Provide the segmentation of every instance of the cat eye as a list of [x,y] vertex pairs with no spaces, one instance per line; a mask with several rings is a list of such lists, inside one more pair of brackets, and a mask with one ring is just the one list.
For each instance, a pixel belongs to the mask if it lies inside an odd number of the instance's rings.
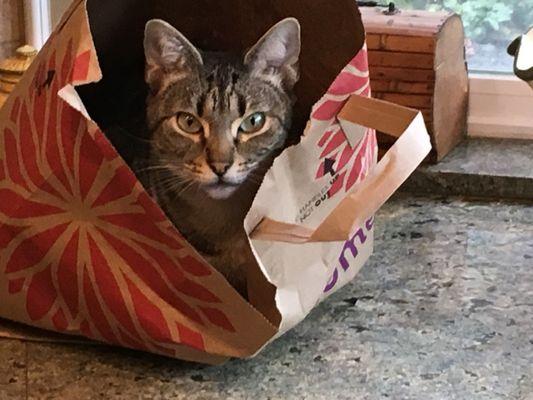
[[244,119],[239,128],[239,130],[245,133],[253,133],[257,132],[265,126],[266,122],[266,118],[265,114],[261,112],[258,112],[251,115]]
[[191,134],[196,134],[200,133],[203,129],[201,122],[193,115],[185,112],[181,112],[177,114],[177,119],[178,127],[185,132]]

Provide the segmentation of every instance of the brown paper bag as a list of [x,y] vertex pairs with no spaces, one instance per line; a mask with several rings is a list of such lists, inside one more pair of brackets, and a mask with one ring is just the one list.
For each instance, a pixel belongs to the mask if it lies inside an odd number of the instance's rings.
[[[346,0],[331,8],[325,0],[293,3],[272,0],[267,14],[264,1],[158,1],[154,2],[86,0],[74,2],[28,72],[0,112],[0,316],[32,326],[188,360],[217,364],[228,357],[251,357],[271,339],[294,325],[327,293],[311,290],[304,294],[305,306],[296,316],[286,301],[287,288],[273,274],[263,250],[274,243],[257,236],[250,241],[258,260],[257,286],[256,309],[244,300],[186,242],[151,199],[103,133],[116,117],[114,104],[128,99],[127,84],[142,76],[142,30],[147,19],[163,16],[203,48],[243,49],[253,43],[265,28],[283,17],[296,16],[302,24],[304,41],[296,132],[302,130],[311,106],[330,87],[314,109],[310,132],[300,145],[288,149],[276,163],[281,166],[287,154],[297,154],[315,135],[329,137],[320,143],[328,148],[342,141],[353,173],[357,169],[357,179],[339,189],[339,182],[350,181],[349,175],[334,180],[328,192],[332,195],[313,222],[326,227],[290,226],[290,230],[305,238],[303,245],[274,242],[287,246],[319,246],[336,251],[329,243],[349,236],[352,226],[375,210],[389,193],[366,188],[354,203],[359,208],[361,195],[375,196],[366,210],[352,208],[347,200],[371,178],[381,182],[384,173],[398,183],[427,149],[422,126],[405,141],[421,138],[424,143],[415,153],[402,153],[403,147],[392,153],[394,161],[377,170],[381,178],[372,178],[376,143],[374,131],[363,126],[356,127],[348,140],[344,136],[352,127],[326,132],[351,94],[369,95],[366,51],[359,52],[363,43],[362,25],[354,2]],[[256,234],[280,235],[279,221],[271,221],[275,229],[265,229],[273,215],[260,202],[277,189],[270,186],[278,170],[273,167],[245,224],[249,234],[263,220]],[[318,158],[317,183],[326,176],[326,165],[337,167],[340,160]],[[329,233],[339,213],[342,209],[353,221]],[[345,106],[346,117],[361,111],[356,97]],[[410,167],[397,176],[398,162],[407,157],[411,159]],[[334,265],[323,270],[320,276],[329,278]],[[313,176],[317,165],[308,165]],[[309,262],[306,275],[315,267]],[[332,86],[331,82],[348,62]],[[274,312],[263,304],[275,305]],[[286,240],[284,231],[277,240]]]

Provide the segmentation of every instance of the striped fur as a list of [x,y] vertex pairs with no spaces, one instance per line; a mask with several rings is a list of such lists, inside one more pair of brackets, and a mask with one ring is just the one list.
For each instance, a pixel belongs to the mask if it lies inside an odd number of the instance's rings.
[[[147,119],[150,132],[150,155],[148,161],[139,172],[140,177],[181,232],[241,293],[245,293],[245,269],[254,261],[243,230],[243,221],[265,172],[284,145],[291,122],[291,111],[294,100],[293,88],[298,78],[298,58],[300,50],[300,35],[297,20],[289,19],[277,23],[243,58],[228,54],[201,52],[173,27],[159,19],[147,23],[145,39],[146,79],[151,92],[147,100]],[[249,132],[242,129],[253,120],[264,122],[260,129]],[[191,133],[190,127],[202,129]]]

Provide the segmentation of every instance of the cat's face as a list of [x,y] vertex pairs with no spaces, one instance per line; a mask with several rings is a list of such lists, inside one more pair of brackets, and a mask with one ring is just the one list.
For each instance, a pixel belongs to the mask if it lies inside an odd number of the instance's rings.
[[290,124],[293,99],[292,90],[298,78],[298,59],[300,51],[300,30],[297,20],[287,19],[277,24],[241,59],[232,59],[225,55],[202,53],[174,28],[160,20],[151,21],[146,25],[145,48],[147,64],[146,78],[151,90],[147,103],[147,120],[152,133],[151,140],[151,166],[166,183],[165,189],[178,192],[188,185],[196,184],[210,196],[217,199],[230,197],[242,183],[248,180],[261,180],[263,176],[256,176],[261,165],[268,162],[284,144]]

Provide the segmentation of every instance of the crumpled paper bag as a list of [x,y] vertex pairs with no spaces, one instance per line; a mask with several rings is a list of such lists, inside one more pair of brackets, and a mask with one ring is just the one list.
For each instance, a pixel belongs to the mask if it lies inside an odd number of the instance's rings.
[[[314,107],[306,134],[301,143],[286,150],[268,173],[244,225],[257,260],[257,269],[250,282],[250,305],[185,241],[136,179],[93,118],[102,111],[92,107],[97,96],[84,103],[79,93],[83,85],[105,80],[99,62],[106,63],[105,51],[98,52],[92,39],[98,28],[88,20],[86,5],[97,4],[97,0],[76,1],[0,112],[0,317],[39,328],[192,361],[217,364],[231,357],[251,357],[270,341],[300,322],[316,304],[353,278],[372,252],[372,215],[428,154],[431,146],[420,113],[368,98],[370,91],[365,47],[358,52]],[[401,138],[378,165],[374,128]],[[142,8],[134,8],[140,26],[160,10],[161,4],[156,2],[153,11],[146,2]],[[285,17],[282,2],[273,1],[273,12]],[[304,93],[316,92],[311,75],[306,76],[310,89],[299,89]],[[110,14],[118,21],[129,21],[127,14]],[[306,9],[298,5],[292,12],[308,16]],[[100,5],[120,8],[118,1]],[[318,10],[307,4],[316,19]],[[353,13],[353,1],[344,3]],[[245,2],[243,8],[257,3]]]

